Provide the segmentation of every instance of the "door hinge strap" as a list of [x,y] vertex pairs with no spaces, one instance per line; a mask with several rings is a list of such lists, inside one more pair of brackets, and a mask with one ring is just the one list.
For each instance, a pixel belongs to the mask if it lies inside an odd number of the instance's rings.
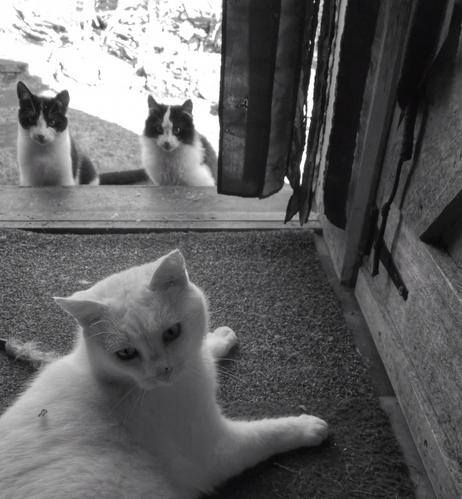
[[386,246],[383,241],[380,246],[379,255],[378,255],[381,262],[385,268],[391,279],[393,283],[397,289],[401,297],[405,300],[407,300],[409,292],[394,261],[392,255]]

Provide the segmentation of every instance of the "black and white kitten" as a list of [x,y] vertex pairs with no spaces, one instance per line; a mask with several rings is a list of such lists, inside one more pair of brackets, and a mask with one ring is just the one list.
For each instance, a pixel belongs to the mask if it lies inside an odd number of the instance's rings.
[[187,100],[181,105],[170,106],[158,103],[150,94],[148,98],[149,114],[145,122],[144,134],[141,138],[141,148],[142,166],[154,184],[161,185],[212,186],[216,184],[217,168],[217,157],[213,148],[207,139],[195,129],[192,114],[193,105],[191,100]]
[[98,174],[90,159],[79,150],[75,142],[70,136],[66,114],[70,98],[67,90],[63,90],[53,97],[46,97],[33,94],[21,80],[17,85],[17,93],[19,100],[17,154],[21,186],[68,186],[84,184],[99,185]]

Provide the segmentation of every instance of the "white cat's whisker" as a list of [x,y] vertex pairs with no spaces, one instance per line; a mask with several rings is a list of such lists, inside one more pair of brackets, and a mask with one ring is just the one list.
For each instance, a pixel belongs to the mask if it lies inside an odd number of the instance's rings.
[[138,387],[135,383],[131,388],[127,390],[127,391],[117,402],[111,409],[110,412],[114,412],[115,409],[125,400],[126,400],[129,395],[134,392],[134,390],[138,388]]
[[142,404],[146,391],[142,389],[140,389],[140,390],[136,395],[135,399],[134,399],[130,409],[127,413],[125,418],[126,420],[131,419],[134,414],[136,410],[140,410],[142,408]]
[[90,324],[92,327],[97,326],[103,324],[107,324],[108,322],[111,326],[113,321],[108,318],[102,318],[98,320],[93,322]]
[[100,319],[100,320],[95,322],[94,324],[100,324],[98,323],[105,324],[109,324],[112,330],[116,331],[120,334],[120,330],[118,326],[115,322],[111,317],[104,317]]
[[91,334],[91,335],[88,337],[93,338],[103,335],[113,336],[117,336],[117,335],[109,331],[104,330],[99,332]]
[[[215,365],[216,373],[220,376],[234,380],[239,382],[240,383],[244,383],[244,381],[236,375],[228,371],[221,367],[218,362],[222,359],[219,359],[219,360],[215,362]],[[195,371],[195,368],[193,367],[192,371]]]
[[233,374],[228,371],[224,370],[219,367],[217,367],[217,370],[218,374],[226,378],[237,381],[240,383],[244,383],[244,381],[240,378],[234,374]]
[[239,361],[236,359],[225,357],[219,357],[221,358],[217,359],[218,362],[222,362],[223,361],[228,362],[232,362],[236,363]]

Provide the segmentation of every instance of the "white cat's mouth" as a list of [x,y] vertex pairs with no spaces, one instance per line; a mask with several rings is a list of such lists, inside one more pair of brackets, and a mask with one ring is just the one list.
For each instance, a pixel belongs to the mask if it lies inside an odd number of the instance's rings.
[[45,145],[51,142],[53,140],[43,135],[39,134],[37,135],[33,135],[32,138],[37,144],[41,145]]
[[155,376],[151,376],[144,378],[142,384],[142,388],[146,390],[150,390],[163,385],[167,385],[171,383],[175,377],[171,368],[169,371]]
[[164,142],[166,143],[161,143],[160,147],[166,152],[171,152],[175,150],[177,146],[172,144],[168,142]]

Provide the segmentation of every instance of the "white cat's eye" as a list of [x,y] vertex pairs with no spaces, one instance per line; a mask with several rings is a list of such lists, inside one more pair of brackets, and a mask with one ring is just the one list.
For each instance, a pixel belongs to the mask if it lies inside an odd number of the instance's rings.
[[178,135],[181,131],[181,128],[179,127],[174,127],[173,129],[173,133],[174,135]]
[[129,348],[122,349],[117,351],[116,354],[119,359],[124,360],[131,360],[138,356],[138,352],[135,348],[127,347]]
[[162,337],[162,338],[165,343],[169,343],[175,340],[180,336],[181,332],[181,325],[180,323],[176,323],[176,324],[163,332]]
[[56,121],[52,119],[51,118],[48,122],[48,124],[51,128],[52,127],[56,125]]

